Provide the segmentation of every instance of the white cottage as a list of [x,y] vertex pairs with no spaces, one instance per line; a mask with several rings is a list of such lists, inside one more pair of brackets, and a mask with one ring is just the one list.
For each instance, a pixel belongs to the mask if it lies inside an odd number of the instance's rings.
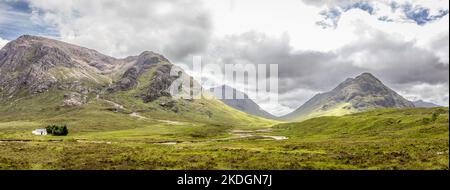
[[31,132],[35,135],[47,135],[47,130],[45,129],[36,129]]

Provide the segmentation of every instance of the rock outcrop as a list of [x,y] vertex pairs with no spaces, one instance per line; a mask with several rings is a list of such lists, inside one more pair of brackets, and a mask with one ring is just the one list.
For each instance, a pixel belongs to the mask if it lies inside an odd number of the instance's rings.
[[[137,56],[133,56],[122,59],[118,59],[104,55],[96,51],[59,41],[35,36],[24,35],[9,43],[0,50],[0,99],[7,99],[16,98],[15,95],[22,91],[21,96],[25,94],[32,95],[46,92],[52,89],[66,92],[63,98],[63,105],[67,107],[83,105],[87,100],[86,99],[88,93],[98,94],[104,89],[110,93],[130,90],[136,88],[139,83],[139,78],[144,75],[152,76],[147,81],[143,81],[140,91],[139,97],[145,102],[153,101],[163,96],[171,96],[167,91],[170,85],[178,77],[170,76],[170,71],[172,67],[168,59],[161,55],[150,51],[146,51]],[[119,78],[116,82],[111,83],[117,75]]]
[[80,106],[86,103],[87,101],[87,97],[84,95],[75,92],[71,92],[64,95],[63,106],[66,107],[71,107]]

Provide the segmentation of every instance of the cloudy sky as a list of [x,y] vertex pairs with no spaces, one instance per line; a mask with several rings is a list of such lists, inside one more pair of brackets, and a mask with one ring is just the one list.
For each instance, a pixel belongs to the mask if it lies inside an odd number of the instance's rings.
[[256,64],[279,64],[279,103],[275,104],[261,99],[256,100],[264,108],[273,114],[280,115],[287,113],[298,107],[317,93],[328,91],[347,78],[354,77],[363,72],[370,72],[379,78],[390,87],[408,99],[413,100],[421,99],[443,105],[449,105],[449,4],[447,0],[381,0],[377,1],[349,0],[162,0],[63,0],[0,0],[0,47],[23,34],[41,35],[92,48],[111,56],[120,57],[136,55],[145,50],[161,52],[173,62],[179,64],[192,62],[192,56],[202,56],[204,64],[231,64],[235,63]]

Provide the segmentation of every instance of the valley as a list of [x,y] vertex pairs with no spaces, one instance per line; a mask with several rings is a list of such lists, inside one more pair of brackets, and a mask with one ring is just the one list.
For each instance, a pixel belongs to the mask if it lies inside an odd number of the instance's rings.
[[[58,170],[77,169],[100,170],[157,170],[262,169],[353,169],[357,170],[384,169],[396,170],[401,169],[449,169],[449,107],[437,107],[419,108],[386,86],[371,73],[364,73],[354,78],[349,78],[329,92],[318,94],[287,116],[278,118],[263,110],[251,99],[220,101],[206,91],[199,99],[189,98],[176,99],[167,90],[175,80],[189,81],[188,86],[196,86],[197,82],[181,71],[175,76],[170,74],[175,66],[162,55],[147,50],[139,55],[118,59],[101,54],[97,51],[41,37],[24,35],[9,43],[0,50],[0,169],[38,170],[43,169]],[[49,125],[68,127],[69,133],[65,136],[43,135]],[[190,88],[182,85],[176,87],[178,91],[194,94]],[[38,129],[38,136],[33,132]]]
[[[0,169],[165,169],[309,169],[448,169],[449,152],[448,125],[448,108],[413,108],[405,110],[393,109],[384,109],[344,116],[316,118],[297,123],[278,123],[273,126],[257,126],[225,127],[203,126],[196,124],[169,125],[165,123],[153,124],[126,129],[91,131],[81,130],[65,137],[43,136],[31,136],[29,130],[40,124],[36,122],[0,122],[0,129]],[[429,120],[434,113],[441,113],[435,121]],[[265,138],[264,136],[288,137],[283,139]],[[27,141],[3,141],[7,139],[21,139]],[[142,122],[137,117],[132,122]],[[15,129],[12,133],[11,126]]]

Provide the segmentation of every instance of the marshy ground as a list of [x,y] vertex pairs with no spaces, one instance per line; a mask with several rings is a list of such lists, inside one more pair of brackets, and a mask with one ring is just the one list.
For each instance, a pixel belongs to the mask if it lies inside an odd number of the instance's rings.
[[[262,126],[240,127],[198,124],[181,122],[168,123],[164,122],[147,123],[137,127],[122,129],[89,131],[85,130],[75,130],[65,137],[45,136],[31,136],[31,130],[42,124],[35,121],[9,121],[0,123],[0,169],[165,169],[313,169],[449,169],[449,143],[448,108],[435,108],[433,109],[385,109],[338,117],[322,117],[298,123],[281,123],[274,125]],[[438,111],[440,115],[433,121],[430,117]]]

